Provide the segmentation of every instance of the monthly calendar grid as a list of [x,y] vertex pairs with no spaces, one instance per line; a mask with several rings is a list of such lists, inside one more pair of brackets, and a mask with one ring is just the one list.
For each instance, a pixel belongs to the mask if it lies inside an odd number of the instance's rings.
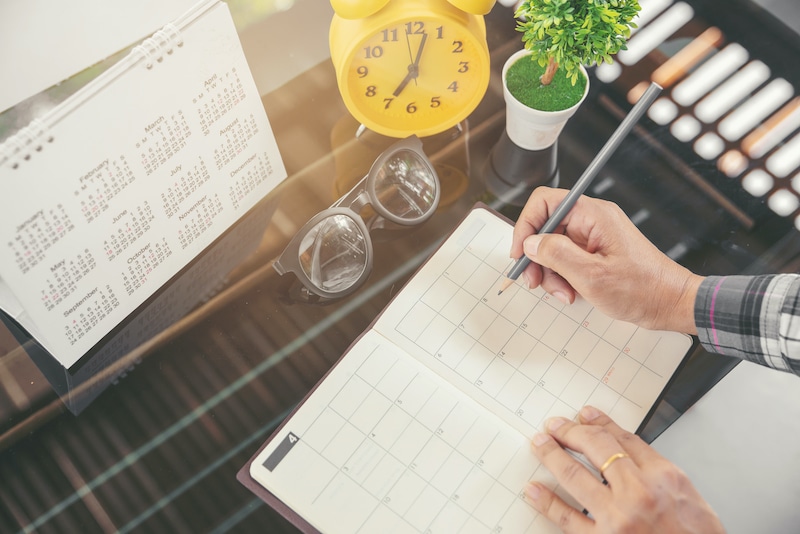
[[518,282],[498,296],[497,289],[511,262],[507,255],[510,243],[487,240],[485,229],[478,233],[436,278],[396,326],[396,331],[432,358],[429,365],[447,367],[465,387],[475,392],[477,398],[494,400],[490,407],[507,411],[507,420],[518,419],[516,426],[527,435],[539,430],[543,421],[554,414],[573,418],[584,404],[590,403],[625,422],[640,420],[660,390],[657,386],[670,371],[654,357],[661,333],[647,331],[603,315],[580,298],[567,307],[539,288],[529,290]]
[[636,431],[692,343],[686,335],[647,331],[605,316],[582,299],[565,306],[540,289],[529,290],[519,282],[497,295],[498,286],[509,265],[510,225],[485,210],[474,210],[417,273],[250,464],[249,475],[322,531],[419,533],[458,532],[552,532],[556,528],[527,503],[522,490],[530,479],[541,482],[574,507],[581,507],[534,456],[529,441],[549,416],[573,417],[587,403],[606,411],[626,429]]
[[[536,513],[524,500],[520,490],[524,483],[534,477],[545,480],[555,488],[555,484],[531,454],[527,441],[480,418],[480,408],[460,400],[424,376],[426,370],[392,358],[379,346],[371,351],[355,373],[334,392],[328,408],[314,417],[305,430],[294,428],[301,443],[328,465],[328,476],[318,484],[316,494],[308,497],[313,504],[320,506],[320,500],[331,498],[331,493],[344,491],[342,476],[366,492],[361,504],[363,512],[355,532],[372,532],[386,526],[390,517],[399,532],[502,531],[524,532],[534,521]],[[337,457],[337,451],[347,451],[347,457]],[[415,485],[417,491],[408,493],[408,485]],[[402,495],[412,495],[411,499],[403,500]],[[406,379],[397,381],[398,373]],[[351,441],[346,448],[341,441]],[[404,372],[397,368],[406,365]]]

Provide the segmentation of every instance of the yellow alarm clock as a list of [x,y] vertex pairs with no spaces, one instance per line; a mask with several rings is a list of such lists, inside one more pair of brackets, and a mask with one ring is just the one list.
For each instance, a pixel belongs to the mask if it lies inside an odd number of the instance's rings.
[[447,130],[466,118],[480,103],[488,86],[490,75],[490,62],[483,16],[491,10],[496,0],[330,0],[335,12],[329,34],[331,57],[336,73],[338,86],[346,107],[354,117],[370,130],[390,137],[427,136]]

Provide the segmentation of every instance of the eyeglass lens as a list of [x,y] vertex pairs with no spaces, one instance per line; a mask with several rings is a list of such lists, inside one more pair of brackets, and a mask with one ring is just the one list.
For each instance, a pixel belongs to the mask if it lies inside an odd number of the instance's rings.
[[414,151],[403,149],[393,154],[378,171],[374,183],[375,193],[378,200],[388,211],[399,218],[411,220],[416,219],[427,213],[432,207],[436,197],[437,184],[426,162]]
[[345,290],[354,284],[362,274],[367,264],[367,252],[366,237],[354,220],[345,215],[337,214],[326,218],[314,226],[301,241],[299,249],[299,263],[307,277],[318,287],[331,293]]

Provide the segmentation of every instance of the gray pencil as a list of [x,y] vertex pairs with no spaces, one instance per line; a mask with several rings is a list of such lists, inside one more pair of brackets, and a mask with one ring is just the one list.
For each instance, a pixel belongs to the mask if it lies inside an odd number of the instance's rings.
[[[539,234],[552,233],[559,225],[578,199],[586,190],[602,167],[616,150],[624,138],[631,130],[662,90],[661,86],[652,81],[650,85],[611,136],[549,218],[538,232]],[[531,261],[527,256],[522,255],[509,271],[498,292],[499,295],[512,284],[522,273]]]

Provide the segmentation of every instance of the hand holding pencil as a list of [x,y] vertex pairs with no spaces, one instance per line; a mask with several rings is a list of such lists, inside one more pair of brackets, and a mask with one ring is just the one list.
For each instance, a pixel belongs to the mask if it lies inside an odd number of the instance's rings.
[[[557,228],[578,199],[585,191],[608,160],[662,90],[663,89],[653,81],[592,161],[560,204],[552,213],[547,221],[538,229],[540,234],[551,233]],[[522,254],[508,273],[498,292],[499,295],[512,284],[522,273],[530,263],[530,259]]]

